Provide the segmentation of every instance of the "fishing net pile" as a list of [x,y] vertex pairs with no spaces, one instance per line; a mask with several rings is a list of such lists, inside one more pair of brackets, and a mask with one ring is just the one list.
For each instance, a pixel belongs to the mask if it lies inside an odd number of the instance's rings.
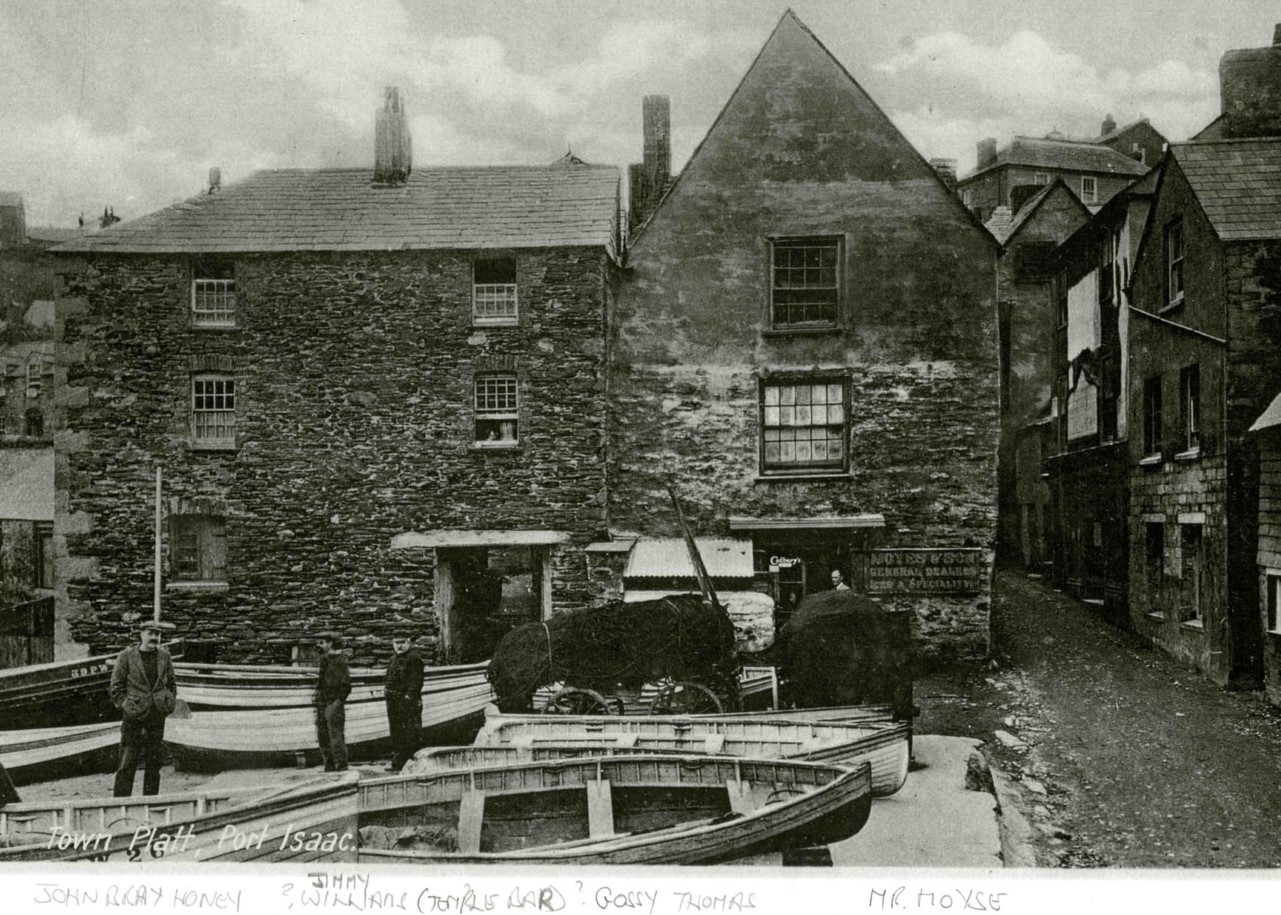
[[912,682],[917,670],[918,658],[908,612],[887,610],[870,597],[850,591],[825,591],[806,597],[779,633],[776,645],[780,679],[792,704],[799,708],[876,703],[892,705],[896,713],[910,715],[912,704]]
[[734,650],[735,629],[725,610],[707,605],[700,595],[686,594],[633,603],[620,602],[558,614],[544,623],[528,623],[515,628],[500,640],[490,660],[488,674],[503,712],[528,711],[535,691],[556,682],[609,694],[634,690],[666,678],[700,683],[723,697],[735,697],[740,666]]

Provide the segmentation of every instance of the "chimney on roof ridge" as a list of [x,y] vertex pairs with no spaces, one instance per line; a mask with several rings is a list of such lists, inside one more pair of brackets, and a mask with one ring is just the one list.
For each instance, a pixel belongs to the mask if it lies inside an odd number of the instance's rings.
[[660,191],[666,186],[671,170],[670,127],[670,101],[668,96],[660,95],[648,95],[643,97],[643,163],[652,187]]
[[995,138],[986,138],[979,141],[977,145],[977,168],[981,169],[995,163],[997,155],[997,142]]
[[949,189],[955,190],[957,183],[957,161],[953,158],[940,158],[936,157],[929,160],[930,165]]
[[221,173],[219,167],[211,167],[209,171],[208,186],[208,194],[216,194],[221,188]]
[[1112,133],[1117,129],[1117,125],[1111,113],[1108,113],[1102,123],[1101,128],[1101,136],[1105,136]]
[[412,141],[398,87],[387,86],[385,90],[384,107],[376,114],[375,137],[375,162],[373,180],[375,184],[394,186],[403,184],[407,181],[412,168]]
[[1281,137],[1281,23],[1274,28],[1273,44],[1267,47],[1226,51],[1219,64],[1221,109],[1226,126],[1225,138]]

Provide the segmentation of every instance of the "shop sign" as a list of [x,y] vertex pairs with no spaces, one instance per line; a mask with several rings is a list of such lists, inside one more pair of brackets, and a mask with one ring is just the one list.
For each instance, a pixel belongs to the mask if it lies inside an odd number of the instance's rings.
[[770,557],[769,563],[771,572],[777,571],[783,568],[791,568],[801,564],[801,560],[796,557],[788,557],[775,555]]
[[986,553],[982,548],[893,548],[871,550],[869,567],[868,592],[883,594],[949,594],[962,595],[977,594],[982,590],[984,573],[987,564]]

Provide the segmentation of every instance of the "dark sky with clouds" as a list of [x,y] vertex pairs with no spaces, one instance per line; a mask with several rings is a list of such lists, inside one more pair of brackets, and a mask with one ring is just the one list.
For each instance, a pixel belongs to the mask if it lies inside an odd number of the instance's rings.
[[1108,0],[899,0],[466,0],[0,0],[0,190],[23,191],[31,224],[68,225],[109,205],[129,219],[200,191],[210,166],[220,166],[228,182],[263,167],[366,166],[372,159],[373,120],[385,85],[400,85],[412,122],[415,164],[542,163],[572,150],[589,161],[624,166],[640,157],[640,99],[648,92],[672,98],[674,164],[678,168],[696,146],[785,9],[791,6],[926,156],[956,157],[962,170],[972,166],[977,139],[1059,131],[1072,136],[1092,135],[1108,112],[1121,124],[1145,115],[1173,140],[1185,139],[1218,113],[1217,63],[1225,49],[1267,45],[1281,9],[1266,0]]

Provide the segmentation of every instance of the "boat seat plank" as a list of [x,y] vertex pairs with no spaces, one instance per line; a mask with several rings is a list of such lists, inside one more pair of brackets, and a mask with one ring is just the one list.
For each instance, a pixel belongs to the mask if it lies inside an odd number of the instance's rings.
[[461,796],[458,829],[458,852],[464,854],[474,854],[479,852],[484,811],[485,795],[484,791],[468,790]]
[[740,780],[736,778],[732,778],[725,782],[731,810],[734,813],[744,815],[754,812],[758,806],[758,800],[750,782]]
[[611,784],[607,779],[589,780],[586,785],[589,837],[595,839],[614,835],[614,817]]

